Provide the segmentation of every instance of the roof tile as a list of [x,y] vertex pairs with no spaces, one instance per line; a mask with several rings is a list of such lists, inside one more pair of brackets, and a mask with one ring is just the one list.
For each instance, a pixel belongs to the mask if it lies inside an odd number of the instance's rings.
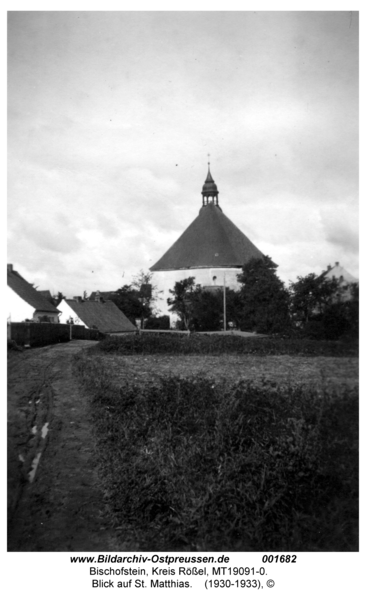
[[79,302],[75,300],[64,299],[65,301],[74,311],[85,324],[90,328],[96,328],[100,331],[106,333],[131,331],[131,332],[136,330],[136,328],[116,305],[112,301],[108,300],[107,302],[83,301]]

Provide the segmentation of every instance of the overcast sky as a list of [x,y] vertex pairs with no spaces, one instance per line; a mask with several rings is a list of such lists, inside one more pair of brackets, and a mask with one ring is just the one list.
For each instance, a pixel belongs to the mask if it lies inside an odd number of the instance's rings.
[[207,172],[207,153],[211,154],[211,171],[220,191],[219,200],[224,212],[264,254],[269,254],[279,266],[278,273],[286,283],[310,272],[318,273],[337,260],[354,275],[358,274],[358,14],[353,12],[9,12],[8,45],[8,167],[8,262],[38,288],[73,296],[94,290],[116,290],[141,269],[146,270],[156,262],[198,214],[202,202],[201,191]]

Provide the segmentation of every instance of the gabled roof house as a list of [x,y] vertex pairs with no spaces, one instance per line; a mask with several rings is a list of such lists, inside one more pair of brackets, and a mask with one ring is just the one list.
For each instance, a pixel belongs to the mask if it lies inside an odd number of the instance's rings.
[[356,284],[358,283],[358,279],[348,272],[339,262],[335,262],[335,266],[328,265],[326,270],[320,276],[330,280],[334,279],[338,280],[339,284],[339,291],[336,296],[335,301],[339,301],[344,302],[349,301],[352,297],[352,285]]
[[47,321],[57,323],[59,322],[59,310],[41,294],[16,271],[13,268],[13,264],[7,264],[7,316],[13,322],[21,322],[27,320],[32,320],[37,322],[42,321]]
[[72,299],[63,299],[58,306],[61,312],[60,319],[60,323],[68,323],[71,319],[74,324],[83,325],[90,330],[94,328],[104,333],[114,333],[135,332],[136,328],[116,305],[111,301],[102,302],[86,300],[84,301],[79,297]]

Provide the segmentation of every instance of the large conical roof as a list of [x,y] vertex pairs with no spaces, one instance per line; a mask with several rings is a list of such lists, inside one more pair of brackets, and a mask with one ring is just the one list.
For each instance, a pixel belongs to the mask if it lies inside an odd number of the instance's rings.
[[157,263],[151,267],[150,271],[164,271],[184,269],[226,267],[241,267],[252,258],[263,258],[263,254],[236,226],[229,218],[224,215],[220,207],[213,203],[209,203],[201,208],[198,216]]

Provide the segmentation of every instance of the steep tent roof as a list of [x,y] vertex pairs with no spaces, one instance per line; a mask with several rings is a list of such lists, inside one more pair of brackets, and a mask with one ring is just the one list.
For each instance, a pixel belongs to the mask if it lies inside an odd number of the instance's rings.
[[58,314],[59,310],[53,305],[39,292],[16,271],[13,270],[9,264],[7,272],[7,284],[16,294],[36,310]]
[[71,300],[67,299],[65,301],[89,328],[96,328],[100,331],[106,333],[136,331],[135,327],[118,307],[111,301],[103,302],[83,301]]
[[253,258],[262,258],[263,254],[239,229],[229,218],[224,215],[220,207],[212,202],[202,206],[198,216],[164,255],[161,259],[150,268],[151,271],[162,271],[210,267],[240,267]]

